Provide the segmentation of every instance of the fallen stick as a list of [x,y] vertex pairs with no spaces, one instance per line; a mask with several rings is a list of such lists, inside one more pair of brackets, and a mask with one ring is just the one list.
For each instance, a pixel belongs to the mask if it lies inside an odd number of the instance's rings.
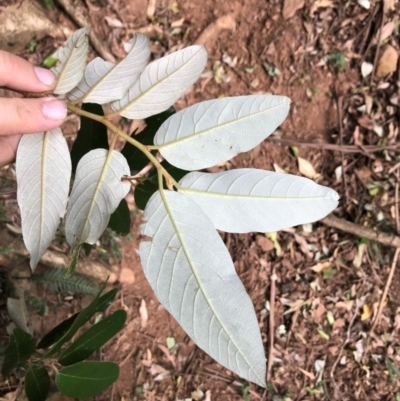
[[[56,0],[74,22],[81,28],[87,27],[91,26],[90,18],[88,14],[86,9],[80,1],[62,0]],[[89,37],[93,46],[96,51],[101,57],[107,61],[112,62],[116,61],[115,57],[113,56],[103,44],[92,27]]]
[[214,38],[218,35],[221,30],[230,29],[234,29],[236,25],[234,16],[231,14],[230,14],[220,17],[206,27],[194,43],[194,45],[203,45],[207,42],[214,37]]
[[331,214],[320,220],[321,222],[330,227],[338,229],[354,235],[359,237],[363,237],[380,243],[385,245],[392,246],[398,248],[400,247],[400,237],[395,235],[376,231],[370,228],[360,226],[360,225],[347,221],[347,220],[336,217]]
[[274,340],[275,332],[274,325],[275,327],[274,317],[275,299],[276,285],[277,275],[276,277],[275,266],[273,269],[270,279],[271,286],[270,287],[270,302],[269,325],[269,343],[267,369],[267,381],[271,381],[272,369],[274,353]]
[[388,293],[393,277],[396,267],[399,254],[400,250],[400,248],[397,248],[396,250],[387,280],[385,287],[380,300],[377,313],[371,327],[370,332],[374,331],[375,328],[379,322],[385,303]]
[[316,149],[334,151],[352,154],[359,153],[367,155],[368,153],[381,152],[385,150],[397,151],[398,153],[400,150],[400,143],[395,143],[387,146],[369,145],[360,146],[356,145],[345,145],[341,146],[337,144],[333,144],[324,142],[311,142],[303,141],[293,138],[281,138],[273,136],[273,137],[266,138],[268,142],[279,143],[282,145],[292,146],[296,146],[312,148]]

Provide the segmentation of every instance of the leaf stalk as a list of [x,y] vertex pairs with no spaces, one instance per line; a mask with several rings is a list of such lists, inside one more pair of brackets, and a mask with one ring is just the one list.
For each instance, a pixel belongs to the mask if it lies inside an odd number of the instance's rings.
[[175,179],[170,175],[156,158],[149,150],[149,148],[133,138],[124,132],[116,126],[106,117],[100,116],[96,114],[88,112],[77,107],[73,104],[71,102],[67,102],[68,109],[78,115],[86,117],[104,124],[108,128],[116,135],[113,140],[113,144],[115,144],[115,138],[118,136],[122,138],[140,150],[150,161],[165,178],[167,186],[171,191],[174,186],[179,189],[179,186]]

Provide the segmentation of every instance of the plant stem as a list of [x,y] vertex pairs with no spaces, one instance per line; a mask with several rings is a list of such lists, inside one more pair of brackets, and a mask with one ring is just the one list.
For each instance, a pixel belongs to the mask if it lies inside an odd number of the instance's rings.
[[179,186],[175,179],[167,172],[161,164],[148,149],[148,147],[142,144],[121,130],[105,117],[92,113],[86,111],[79,108],[68,102],[67,105],[69,110],[70,110],[78,115],[84,116],[91,119],[102,123],[106,126],[115,134],[121,137],[144,153],[146,156],[161,173],[165,177],[168,188],[172,190],[174,185],[177,189]]

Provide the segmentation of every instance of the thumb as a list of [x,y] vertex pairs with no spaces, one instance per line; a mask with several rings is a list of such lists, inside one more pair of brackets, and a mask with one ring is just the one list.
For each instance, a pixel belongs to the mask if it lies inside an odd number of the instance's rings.
[[64,102],[51,97],[49,98],[31,99],[9,98],[0,98],[0,115],[1,119],[0,131],[0,135],[12,135],[30,133],[36,133],[52,129],[61,125],[67,116],[67,107]]

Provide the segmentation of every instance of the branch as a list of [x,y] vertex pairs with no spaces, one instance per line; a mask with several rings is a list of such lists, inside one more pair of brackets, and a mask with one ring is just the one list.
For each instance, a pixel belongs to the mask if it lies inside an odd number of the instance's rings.
[[387,150],[399,152],[400,150],[400,143],[394,143],[390,145],[385,146],[373,145],[362,145],[364,146],[356,145],[345,145],[341,146],[337,144],[333,144],[325,142],[310,142],[298,140],[294,138],[288,138],[270,137],[265,140],[271,142],[289,146],[292,145],[296,146],[305,147],[323,150],[327,150],[341,152],[350,154],[359,153],[369,156],[369,153],[380,152]]
[[[56,0],[62,7],[72,20],[81,28],[92,26],[88,13],[86,9],[80,1],[73,2],[70,0]],[[98,37],[93,28],[89,35],[89,37],[95,50],[101,57],[107,61],[114,62],[116,61],[115,57],[110,53],[103,43]]]
[[328,226],[341,230],[359,237],[363,237],[380,243],[382,244],[399,248],[400,246],[400,237],[392,234],[385,233],[371,229],[372,228],[363,227],[359,225],[337,217],[331,214],[324,218],[320,220],[323,223]]
[[274,320],[275,298],[276,286],[276,282],[277,278],[275,270],[275,265],[270,278],[271,285],[270,290],[270,303],[269,326],[269,342],[267,374],[267,381],[271,381],[272,377],[272,370],[274,351],[275,324]]
[[397,248],[396,250],[387,280],[385,287],[380,300],[378,310],[375,318],[371,327],[370,332],[374,331],[375,328],[379,322],[385,303],[388,293],[391,282],[392,281],[396,266],[398,258],[400,252],[400,248]]

